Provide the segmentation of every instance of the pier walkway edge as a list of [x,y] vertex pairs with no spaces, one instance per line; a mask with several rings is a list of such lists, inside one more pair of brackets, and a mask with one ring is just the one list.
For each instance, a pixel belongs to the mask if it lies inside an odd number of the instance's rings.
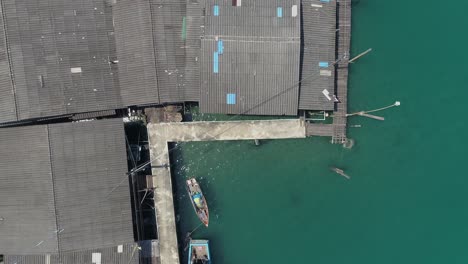
[[306,129],[305,122],[299,119],[280,119],[278,120],[252,121],[201,122],[175,123],[151,123],[147,124],[152,165],[155,211],[157,226],[157,233],[159,244],[160,260],[161,264],[177,264],[181,263],[179,257],[174,207],[168,143],[173,142],[202,141],[227,140],[279,139],[296,138],[306,138]]

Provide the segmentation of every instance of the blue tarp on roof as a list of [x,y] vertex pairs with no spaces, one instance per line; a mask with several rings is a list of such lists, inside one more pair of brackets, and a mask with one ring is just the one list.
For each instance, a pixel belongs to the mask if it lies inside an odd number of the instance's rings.
[[218,54],[223,54],[224,47],[223,45],[223,41],[221,40],[219,40],[217,44],[218,44]]
[[236,104],[236,94],[235,94],[229,93],[231,94],[227,94],[226,100],[228,105],[232,105]]
[[213,65],[213,71],[214,73],[218,73],[219,71],[219,67],[218,69],[219,65],[218,66],[219,61],[218,63],[219,57],[218,52],[214,52]]
[[282,10],[283,12],[282,7],[278,7],[277,10],[277,17],[280,17],[281,18],[283,13]]
[[319,67],[323,68],[327,68],[329,65],[329,63],[327,62],[319,62]]

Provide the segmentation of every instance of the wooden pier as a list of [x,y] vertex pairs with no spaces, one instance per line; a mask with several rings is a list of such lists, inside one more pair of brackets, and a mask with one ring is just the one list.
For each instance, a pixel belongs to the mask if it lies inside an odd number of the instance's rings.
[[334,132],[334,127],[332,124],[328,124],[312,123],[307,122],[306,125],[306,134],[308,137],[311,136],[332,136]]
[[337,2],[338,14],[338,19],[337,52],[339,61],[336,66],[336,94],[340,101],[337,105],[334,113],[333,126],[332,143],[339,144],[344,144],[347,140],[346,132],[347,122],[347,99],[348,77],[348,68],[350,56],[351,21],[351,0],[341,0]]

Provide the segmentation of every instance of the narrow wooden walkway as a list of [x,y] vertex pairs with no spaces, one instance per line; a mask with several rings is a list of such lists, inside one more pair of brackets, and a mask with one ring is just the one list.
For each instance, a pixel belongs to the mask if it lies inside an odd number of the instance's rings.
[[334,114],[332,143],[339,144],[345,143],[347,139],[346,132],[347,120],[346,116],[347,112],[347,100],[348,78],[348,68],[350,56],[351,21],[351,0],[341,0],[337,2],[338,8],[338,50],[338,58],[342,58],[337,65],[336,75],[337,81],[336,93],[341,102],[337,104],[337,108]]
[[327,136],[329,137],[333,135],[334,131],[334,126],[331,124],[327,124],[311,123],[307,122],[306,125],[306,134],[308,137],[311,136]]

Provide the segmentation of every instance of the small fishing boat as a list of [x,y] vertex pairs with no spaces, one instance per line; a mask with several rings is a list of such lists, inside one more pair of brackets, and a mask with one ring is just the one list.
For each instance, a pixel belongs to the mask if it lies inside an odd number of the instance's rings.
[[330,167],[330,170],[344,177],[349,180],[351,177],[344,172],[344,170],[334,167]]
[[207,240],[191,240],[190,242],[189,249],[189,253],[188,264],[211,264],[211,258],[209,248],[209,241]]
[[197,215],[203,224],[207,227],[208,227],[209,221],[209,212],[207,203],[205,198],[200,187],[195,178],[192,178],[188,180],[187,179],[186,184],[187,190],[193,207]]

